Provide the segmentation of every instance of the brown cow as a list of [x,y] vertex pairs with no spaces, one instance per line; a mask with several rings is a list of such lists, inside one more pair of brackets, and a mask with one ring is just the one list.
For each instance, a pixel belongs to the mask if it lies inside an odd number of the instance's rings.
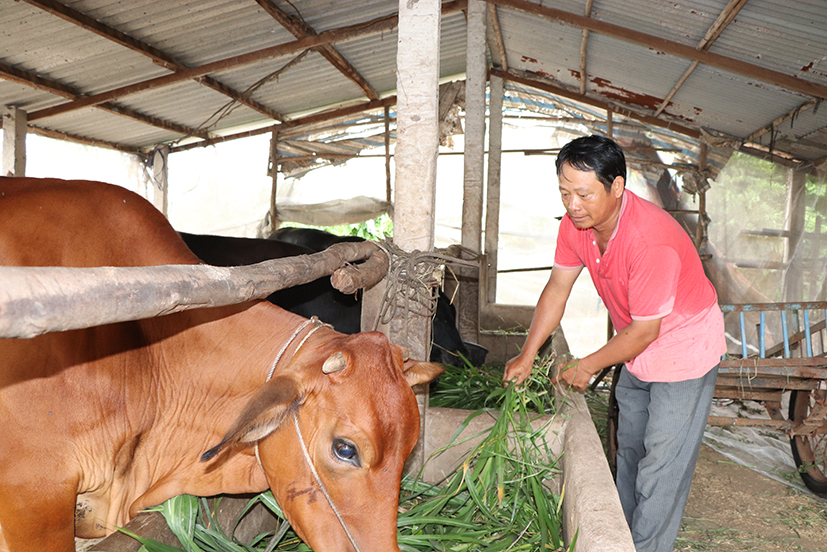
[[[442,370],[434,364],[403,362],[402,351],[377,332],[346,336],[326,327],[306,326],[307,320],[263,301],[228,307],[191,310],[156,318],[44,335],[31,339],[0,339],[0,550],[74,551],[74,535],[89,538],[107,535],[142,510],[178,494],[209,495],[272,490],[297,533],[317,552],[354,551],[353,541],[362,552],[399,550],[396,540],[396,518],[401,470],[419,435],[418,409],[410,385],[427,382]],[[18,266],[142,266],[199,263],[160,213],[142,198],[121,188],[99,183],[46,179],[0,178],[0,264]],[[270,380],[267,375],[282,346],[288,347]],[[213,448],[202,463],[199,457],[221,441],[223,449]],[[259,462],[252,442],[258,442]]]

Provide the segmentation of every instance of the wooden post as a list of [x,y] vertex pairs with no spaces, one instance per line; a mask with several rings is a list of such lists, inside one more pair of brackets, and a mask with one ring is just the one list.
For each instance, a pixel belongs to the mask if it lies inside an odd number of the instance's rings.
[[[705,226],[704,221],[706,214],[706,204],[705,191],[699,188],[698,193],[698,217],[695,240],[696,249],[700,252],[703,245],[705,234]],[[701,142],[699,150],[699,157],[698,166],[699,170],[703,175],[706,167],[707,149],[706,143]]]
[[169,146],[164,146],[153,151],[151,159],[152,188],[153,193],[150,199],[155,207],[168,218],[168,168]]
[[[420,0],[416,2],[399,0],[399,16],[397,61],[397,141],[395,151],[396,176],[395,181],[394,243],[404,251],[431,251],[434,246],[434,221],[437,155],[438,155],[439,55],[441,12],[441,0]],[[430,346],[431,319],[423,317],[412,317],[416,327],[405,327],[400,319],[391,321],[390,340],[408,348],[412,358],[426,359]],[[424,464],[425,413],[428,399],[428,385],[420,385],[415,389],[421,414],[420,441],[410,456],[406,470],[416,474]]]
[[278,171],[278,152],[277,148],[279,129],[273,128],[271,135],[269,161],[269,173],[271,177],[271,183],[270,206],[269,212],[270,216],[270,225],[268,233],[272,233],[276,231],[279,225],[277,209],[277,193]]
[[384,106],[384,123],[385,127],[384,132],[385,160],[386,192],[386,200],[389,206],[391,205],[392,201],[391,165],[390,144],[390,106]]
[[503,80],[498,77],[492,77],[490,81],[489,104],[489,143],[487,189],[486,215],[485,220],[485,253],[488,261],[486,283],[487,296],[484,300],[488,303],[496,303],[496,295],[498,260],[498,249],[501,169],[502,134]]
[[2,117],[3,138],[2,161],[2,176],[25,176],[26,160],[26,146],[27,112],[12,106],[8,106],[4,109]]
[[[487,69],[485,44],[486,16],[486,4],[481,0],[468,0],[467,14],[466,101],[464,167],[464,176],[461,243],[463,250],[478,256],[481,252],[482,230],[485,120],[485,94]],[[465,341],[479,342],[479,271],[465,268],[460,270],[458,330]]]
[[800,259],[795,259],[804,231],[806,205],[805,201],[806,191],[806,173],[790,168],[787,177],[787,197],[785,213],[785,229],[788,233],[784,249],[784,262],[789,264],[784,273],[783,286],[783,293],[784,301],[793,302],[803,301],[803,267]]

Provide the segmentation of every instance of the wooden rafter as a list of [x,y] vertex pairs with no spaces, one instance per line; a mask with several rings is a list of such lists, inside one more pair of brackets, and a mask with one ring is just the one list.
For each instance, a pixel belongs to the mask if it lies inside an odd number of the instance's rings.
[[[143,152],[138,148],[124,145],[107,141],[99,140],[69,133],[61,132],[45,128],[32,125],[27,125],[27,132],[50,138],[77,143],[85,145],[115,150],[132,154],[139,154]],[[2,121],[0,121],[0,129],[2,129]]]
[[[697,47],[698,50],[709,50],[710,47],[746,4],[749,0],[730,0],[729,4],[727,5],[699,43]],[[699,64],[699,61],[692,61],[690,66],[667,95],[655,112],[655,116],[659,116],[668,105],[671,100],[688,78],[692,74]]]
[[500,59],[502,69],[506,71],[509,69],[504,42],[497,12],[497,7],[493,4],[489,4],[489,17],[492,25],[493,33],[493,37],[496,43],[497,49]]
[[696,129],[650,116],[642,115],[630,110],[595,99],[561,87],[549,82],[538,75],[519,73],[514,70],[507,72],[495,69],[490,69],[488,74],[510,81],[526,85],[560,96],[606,110],[610,110],[614,113],[639,121],[650,126],[667,129],[695,139],[700,138],[700,131]]
[[739,74],[810,96],[827,99],[827,86],[745,62],[662,38],[637,31],[613,24],[524,0],[485,0],[490,3],[515,9],[573,26],[585,28],[591,31],[635,43],[676,56],[685,58]]
[[[153,62],[160,66],[175,72],[189,68],[169,54],[130,36],[118,30],[105,25],[69,7],[54,0],[24,0],[28,3],[36,7],[67,21],[97,34],[102,37],[150,58]],[[204,76],[196,81],[246,106],[275,120],[284,120],[283,116],[271,109],[248,97],[244,94],[221,82],[208,76]]]
[[[586,62],[589,30],[585,28],[582,31],[582,35],[580,51],[580,94],[586,94],[587,77]],[[590,17],[594,0],[588,0],[584,12],[585,17]]]
[[[315,49],[340,72],[355,83],[371,101],[379,98],[379,94],[372,86],[344,57],[332,44],[324,44]],[[259,5],[272,17],[298,39],[310,36],[316,36],[318,33],[302,19],[294,17],[284,11],[275,4],[274,0],[255,0]]]
[[[56,81],[0,63],[0,79],[11,81],[28,86],[72,100],[82,98],[81,94],[74,88]],[[97,108],[107,112],[132,119],[142,123],[184,135],[190,135],[205,138],[209,137],[206,131],[199,130],[144,114],[122,105],[112,102],[106,102],[96,106]]]
[[213,137],[207,140],[177,146],[170,148],[170,153],[178,152],[217,144],[258,135],[271,133],[274,129],[278,129],[280,139],[284,139],[289,136],[284,131],[290,129],[295,129],[337,119],[338,118],[395,105],[397,100],[397,96],[390,96],[385,98],[363,102],[329,111],[314,114],[290,120],[283,123],[225,136]]
[[769,124],[754,132],[749,137],[745,139],[745,142],[750,142],[754,141],[765,134],[771,131],[779,125],[784,122],[798,116],[802,112],[813,108],[821,102],[817,99],[811,99],[790,112],[777,118]]
[[[183,70],[178,72],[136,83],[94,95],[88,96],[57,106],[30,113],[28,117],[29,121],[45,118],[95,105],[133,94],[172,85],[184,81],[203,77],[211,73],[233,69],[272,58],[291,54],[320,46],[393,29],[398,25],[398,14],[394,13],[388,16],[378,18],[367,22],[355,24],[326,31],[314,36],[310,36],[292,41]],[[455,0],[442,5],[442,14],[451,13],[462,10],[467,3],[463,0]]]

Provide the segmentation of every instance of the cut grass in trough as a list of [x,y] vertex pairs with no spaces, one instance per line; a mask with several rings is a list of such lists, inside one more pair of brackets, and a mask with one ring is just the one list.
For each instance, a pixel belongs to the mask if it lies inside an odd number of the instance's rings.
[[[462,407],[475,410],[457,430],[453,439],[443,450],[475,438],[482,439],[470,452],[465,461],[439,485],[426,484],[417,477],[406,476],[402,481],[398,519],[398,542],[402,552],[448,551],[454,552],[571,551],[575,542],[566,547],[563,541],[560,511],[563,498],[551,492],[545,483],[557,474],[556,459],[548,449],[545,438],[546,426],[534,430],[530,422],[541,414],[551,414],[552,403],[547,375],[549,363],[541,363],[525,386],[502,386],[502,365],[448,369],[432,392],[430,406]],[[240,543],[231,537],[234,527],[222,528],[216,523],[209,502],[190,496],[178,496],[157,507],[184,548],[176,548],[134,535],[148,552],[231,552],[310,551],[309,547],[300,540],[284,520],[276,531],[259,535],[249,543]],[[458,436],[473,418],[491,410],[500,411],[491,429],[458,441]],[[261,502],[280,519],[285,518],[269,490],[253,498],[242,515]]]

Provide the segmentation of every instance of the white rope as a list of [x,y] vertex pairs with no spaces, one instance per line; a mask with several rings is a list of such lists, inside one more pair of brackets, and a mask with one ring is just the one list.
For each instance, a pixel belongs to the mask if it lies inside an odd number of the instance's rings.
[[[340,523],[356,552],[361,552],[361,550],[350,532],[346,524],[321,480],[309,454],[298,424],[297,414],[294,409],[293,414],[294,426],[301,446],[304,457],[315,479]],[[273,362],[265,381],[270,381],[277,365],[288,347],[309,324],[315,325],[305,336],[295,349],[294,356],[311,335],[323,327],[333,328],[328,324],[322,323],[318,317],[314,316],[300,325],[282,347]],[[254,447],[256,459],[260,468],[264,473],[264,468],[260,458],[258,440]],[[277,532],[271,544],[283,535],[283,532]]]
[[315,468],[304,441],[299,427],[296,413],[294,410],[293,415],[294,426],[306,461],[315,479],[340,523],[356,552],[362,552],[349,530],[346,524],[321,480]]

